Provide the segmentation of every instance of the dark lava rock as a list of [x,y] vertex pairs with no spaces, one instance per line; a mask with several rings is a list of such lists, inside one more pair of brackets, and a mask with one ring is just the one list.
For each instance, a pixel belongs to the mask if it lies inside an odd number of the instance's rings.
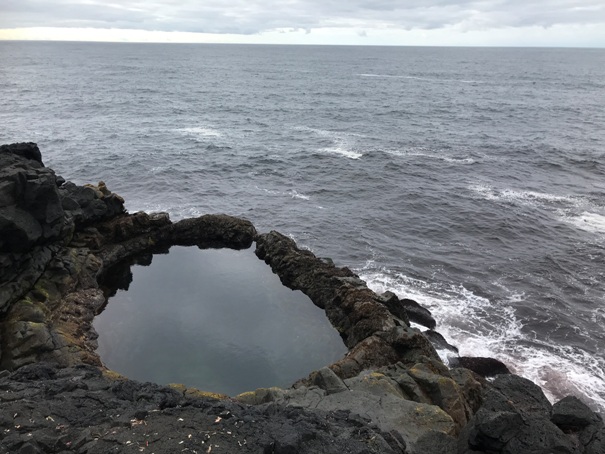
[[407,311],[401,303],[398,297],[393,292],[387,291],[379,296],[379,301],[383,303],[393,315],[403,321],[408,326],[410,321]]
[[436,326],[436,322],[429,310],[421,306],[420,304],[413,300],[407,298],[400,300],[401,305],[404,307],[408,315],[410,321],[417,323],[430,329],[434,329]]
[[592,454],[597,453],[605,453],[605,425],[601,416],[595,413],[586,405],[577,398],[573,396],[568,396],[553,405],[552,412],[551,421],[561,429],[565,433],[574,440],[580,452],[584,452]]
[[34,144],[15,144],[7,146],[0,147],[0,233],[0,253],[7,252],[25,252],[37,244],[59,238],[64,224],[64,214],[56,183],[56,176],[52,170],[44,167],[42,163],[39,151]]
[[242,249],[250,247],[257,233],[256,230],[250,221],[245,220],[225,215],[207,215],[192,219],[186,219],[178,222],[172,226],[172,230],[170,236],[170,243],[181,245],[196,245],[201,248],[214,248],[227,247],[233,249]]
[[37,144],[30,142],[25,143],[17,143],[5,145],[0,145],[0,154],[5,153],[11,153],[15,155],[23,157],[27,159],[35,161],[43,166],[42,158],[41,153]]
[[137,452],[174,453],[178,452],[221,453],[359,453],[404,453],[400,442],[391,435],[368,425],[361,426],[355,418],[342,418],[338,413],[307,410],[280,406],[256,407],[243,405],[236,402],[183,393],[169,387],[112,378],[93,366],[57,369],[50,365],[29,365],[10,375],[0,378],[0,405],[2,412],[0,419],[0,453],[39,452],[49,453],[70,452],[84,453]]
[[488,409],[491,405],[495,407],[504,401],[508,405],[512,405],[522,416],[539,416],[550,420],[552,405],[548,400],[540,387],[531,381],[522,377],[511,374],[509,375],[500,375],[493,381],[492,385],[496,393],[492,393],[485,399],[483,407]]
[[605,428],[601,427],[598,431],[593,434],[590,438],[585,439],[589,441],[585,444],[586,448],[585,450],[586,454],[600,454],[605,453]]
[[468,441],[466,449],[470,448],[477,451],[482,450],[489,452],[500,452],[519,431],[523,426],[523,418],[518,413],[505,411],[493,412],[485,410],[480,410],[475,416],[472,428],[469,430]]
[[[570,453],[580,453],[591,452],[594,446],[599,447],[599,430],[596,426],[589,436],[583,438],[575,434],[567,433],[551,421],[552,406],[538,386],[526,379],[513,375],[500,375],[494,380],[493,385],[485,388],[483,404],[459,436],[459,453],[485,452],[490,453]],[[591,418],[588,412],[575,402],[569,400],[561,405],[563,412],[584,416],[580,419],[584,422],[600,419],[594,412]]]
[[586,405],[577,398],[573,396],[568,396],[553,405],[551,421],[562,429],[570,431],[577,431],[591,425],[602,423],[601,418],[597,415]]
[[98,186],[90,185],[78,186],[70,182],[66,182],[61,185],[59,190],[62,206],[70,219],[78,226],[84,226],[104,219],[108,219],[124,212],[124,200],[119,196],[108,191],[104,182],[99,182]]
[[[348,378],[359,374],[362,370],[403,361],[413,364],[424,359],[438,359],[438,355],[428,340],[417,330],[410,328],[406,322],[392,312],[391,297],[379,297],[367,287],[364,281],[347,268],[339,268],[318,258],[309,251],[300,249],[293,240],[277,232],[274,231],[256,236],[256,255],[267,263],[278,276],[283,284],[292,289],[300,290],[308,296],[315,305],[323,309],[332,324],[337,330],[350,350],[347,356],[330,367],[340,378]],[[398,314],[405,318],[405,314]]]
[[448,350],[454,353],[458,354],[458,348],[448,343],[446,339],[439,333],[433,330],[429,330],[422,332],[431,342],[436,349]]
[[474,372],[483,377],[493,377],[502,374],[509,374],[511,373],[505,364],[498,360],[493,358],[481,357],[449,357],[450,367],[463,367],[473,371]]
[[32,143],[0,146],[0,311],[6,310],[9,305],[24,296],[25,292],[36,282],[58,248],[70,240],[77,226],[108,219],[124,212],[123,200],[118,196],[110,192],[101,181],[98,186],[81,187],[68,182],[60,186],[64,180],[58,179],[52,169],[44,167],[38,147]]
[[518,427],[513,436],[502,451],[507,454],[526,453],[551,453],[572,454],[578,452],[577,447],[572,439],[566,435],[556,426],[549,421],[542,418],[537,417],[535,418],[525,418],[523,424]]

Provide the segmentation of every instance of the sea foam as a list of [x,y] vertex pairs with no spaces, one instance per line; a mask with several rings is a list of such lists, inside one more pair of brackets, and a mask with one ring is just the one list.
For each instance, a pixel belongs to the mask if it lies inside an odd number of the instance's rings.
[[[493,357],[502,361],[515,373],[531,380],[540,385],[549,399],[554,402],[569,394],[575,395],[590,404],[595,409],[605,412],[605,360],[581,349],[560,345],[554,345],[536,338],[523,330],[523,321],[516,317],[514,304],[523,300],[525,295],[511,292],[508,299],[495,302],[475,294],[463,286],[441,285],[417,279],[385,269],[377,269],[370,260],[358,273],[371,289],[379,293],[390,290],[402,298],[411,298],[431,311],[438,324],[436,330],[442,334],[449,343],[458,347],[460,356]],[[452,352],[444,351],[440,355],[447,363],[447,357],[452,356]]]

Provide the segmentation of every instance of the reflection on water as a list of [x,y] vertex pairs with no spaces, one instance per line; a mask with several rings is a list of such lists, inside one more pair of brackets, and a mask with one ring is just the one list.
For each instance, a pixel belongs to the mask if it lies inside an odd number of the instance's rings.
[[260,387],[287,386],[312,371],[329,364],[340,358],[347,351],[337,332],[333,329],[322,310],[314,306],[308,297],[301,292],[285,288],[268,266],[256,257],[251,249],[240,251],[217,249],[200,250],[194,247],[172,247],[168,255],[154,255],[151,266],[132,266],[133,279],[127,292],[120,290],[110,300],[104,311],[95,318],[94,326],[99,334],[99,353],[106,366],[132,379],[162,383],[182,383],[205,390],[233,395]]

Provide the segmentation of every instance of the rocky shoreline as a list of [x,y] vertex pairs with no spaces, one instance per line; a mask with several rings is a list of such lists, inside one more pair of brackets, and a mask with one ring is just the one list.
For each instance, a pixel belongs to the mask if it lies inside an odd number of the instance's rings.
[[[37,145],[26,143],[0,146],[0,409],[0,453],[203,452],[295,453],[605,453],[605,428],[602,418],[573,396],[551,405],[537,384],[508,373],[505,365],[493,359],[457,358],[457,367],[447,368],[436,353],[435,346],[456,351],[437,333],[430,313],[410,300],[400,300],[394,293],[375,294],[351,271],[299,248],[291,239],[277,232],[259,233],[249,221],[225,215],[208,215],[172,223],[167,214],[126,213],[122,199],[103,184],[79,186],[66,181],[44,166]],[[302,379],[288,389],[258,389],[231,398],[177,385],[166,386],[132,381],[105,368],[97,354],[92,320],[105,306],[108,296],[129,282],[129,267],[122,265],[176,245],[241,249],[256,243],[256,255],[269,264],[285,286],[303,291],[326,315],[350,351],[340,360]],[[410,320],[430,329],[424,333],[410,326]]]

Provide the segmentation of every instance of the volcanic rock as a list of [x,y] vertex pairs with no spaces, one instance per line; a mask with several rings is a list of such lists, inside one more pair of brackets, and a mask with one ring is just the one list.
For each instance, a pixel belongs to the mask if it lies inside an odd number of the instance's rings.
[[511,372],[505,364],[495,358],[477,357],[449,357],[450,367],[463,367],[473,371],[474,372],[483,377],[492,377],[501,374],[510,374]]
[[44,167],[38,147],[34,144],[28,143],[5,145],[0,147],[0,230],[3,234],[0,238],[0,252],[26,252],[35,245],[58,238],[64,225],[64,212],[62,208],[56,182],[56,176],[52,170]]
[[355,415],[272,405],[261,407],[244,405],[230,400],[218,400],[199,393],[189,393],[149,383],[140,383],[112,376],[95,367],[86,365],[61,369],[49,364],[40,363],[23,367],[9,375],[0,378],[0,404],[2,411],[0,418],[0,453],[15,453],[28,452],[43,453],[75,452],[79,453],[138,452],[173,453],[177,452],[270,453],[378,453],[390,454],[403,453],[400,443],[391,435]]
[[431,342],[436,349],[448,350],[454,353],[458,354],[458,348],[448,343],[446,339],[441,334],[436,331],[430,329],[423,332],[423,333]]
[[551,421],[562,429],[569,431],[576,431],[592,425],[598,424],[602,425],[602,420],[587,406],[576,397],[572,396],[568,396],[553,405]]
[[405,299],[400,300],[400,304],[404,307],[408,315],[410,321],[417,323],[430,329],[435,329],[436,325],[436,322],[429,310],[423,307],[415,301],[411,299],[403,298]]

